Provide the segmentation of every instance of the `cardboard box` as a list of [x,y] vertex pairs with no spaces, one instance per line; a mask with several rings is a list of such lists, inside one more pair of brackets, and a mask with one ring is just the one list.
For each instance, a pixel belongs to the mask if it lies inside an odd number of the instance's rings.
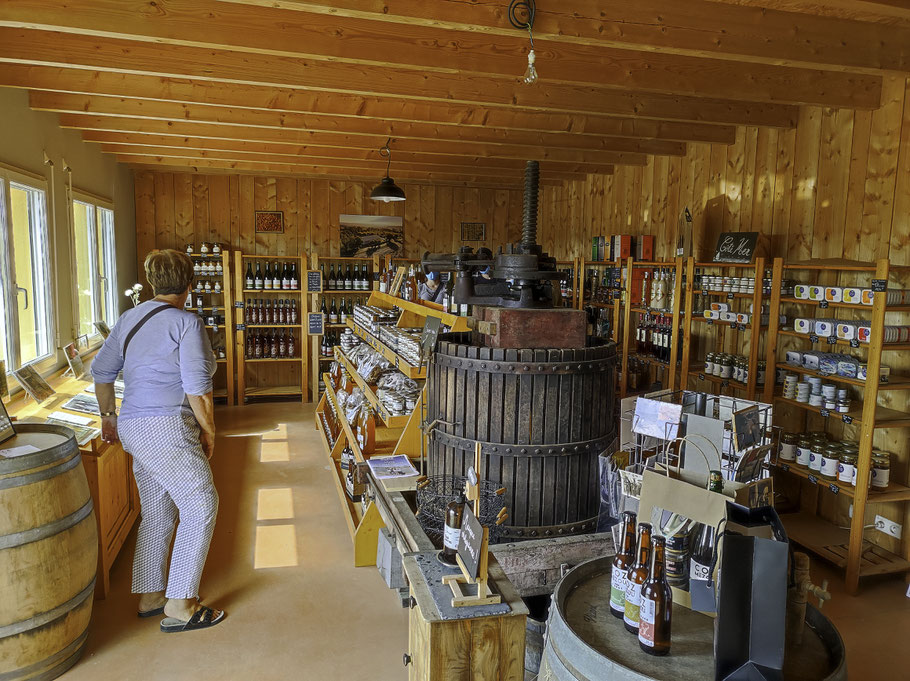
[[641,261],[654,261],[654,235],[638,235],[636,242],[636,258]]
[[632,257],[633,253],[633,239],[631,235],[613,235],[613,249],[612,256],[614,260],[616,257],[627,258]]

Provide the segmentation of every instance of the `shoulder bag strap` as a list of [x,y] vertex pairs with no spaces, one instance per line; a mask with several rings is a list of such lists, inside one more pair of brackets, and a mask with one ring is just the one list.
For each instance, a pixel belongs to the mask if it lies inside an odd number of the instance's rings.
[[122,355],[125,358],[128,347],[131,340],[134,336],[151,318],[169,308],[176,309],[176,308],[168,303],[165,303],[147,313],[129,332],[124,340],[123,344]]

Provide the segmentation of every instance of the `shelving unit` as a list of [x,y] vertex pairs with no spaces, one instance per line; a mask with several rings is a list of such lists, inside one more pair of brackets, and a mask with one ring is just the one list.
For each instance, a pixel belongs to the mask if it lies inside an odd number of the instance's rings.
[[[195,262],[221,262],[222,274],[201,274],[195,276],[190,300],[196,304],[201,297],[204,305],[196,305],[187,309],[200,315],[205,323],[208,316],[218,316],[218,311],[223,311],[224,324],[205,324],[211,334],[211,341],[217,357],[218,338],[223,342],[225,357],[216,359],[216,374],[214,378],[214,397],[225,398],[229,406],[235,405],[235,377],[234,342],[228,329],[232,329],[234,325],[234,301],[230,262],[230,250],[222,250],[220,254],[198,253],[187,254]],[[222,291],[209,293],[196,291],[196,283],[208,281],[213,283],[217,280],[221,282]],[[214,304],[220,297],[221,305]]]
[[[304,401],[307,396],[308,361],[306,337],[304,324],[308,310],[307,297],[303,292],[306,284],[307,256],[272,256],[245,254],[234,251],[234,271],[235,289],[238,293],[234,302],[237,318],[234,325],[237,362],[237,392],[239,405],[250,399],[299,397]],[[298,288],[293,290],[267,290],[249,289],[245,287],[246,264],[258,262],[290,263],[296,266],[298,279]],[[293,332],[295,337],[295,356],[282,358],[248,358],[246,352],[247,332],[259,330],[280,329]],[[292,300],[297,302],[298,324],[264,324],[246,325],[249,301],[258,299],[275,300]]]
[[[803,419],[807,429],[811,423],[838,436],[859,439],[859,452],[855,486],[825,479],[799,465],[777,462],[772,469],[784,485],[788,479],[798,481],[799,512],[782,514],[790,538],[845,570],[848,592],[857,593],[860,578],[873,575],[910,572],[910,541],[902,540],[899,555],[869,540],[865,536],[870,504],[903,503],[902,523],[909,515],[910,487],[894,478],[897,469],[906,472],[907,460],[893,467],[890,485],[885,490],[869,489],[875,438],[887,438],[890,429],[910,428],[910,414],[879,404],[881,394],[894,395],[896,391],[910,391],[910,377],[895,372],[884,385],[877,380],[884,353],[904,353],[910,346],[906,343],[884,344],[885,317],[889,314],[906,314],[910,309],[907,305],[887,306],[885,293],[874,292],[873,306],[805,300],[779,294],[784,275],[803,272],[813,279],[807,283],[823,286],[849,286],[872,287],[875,280],[886,286],[893,268],[886,258],[870,264],[845,261],[785,264],[781,259],[775,259],[772,276],[772,291],[766,361],[769,371],[763,399],[789,407],[775,412],[775,420],[792,422]],[[773,367],[805,376],[818,376],[830,382],[862,389],[862,399],[853,401],[861,406],[843,414],[785,398],[779,392],[769,370]],[[868,381],[822,373],[781,362],[779,351],[782,343],[794,344],[796,338],[805,346],[825,350],[830,347],[840,353],[846,347],[866,356]],[[814,317],[821,310],[825,316],[840,319],[863,310],[871,321],[871,339],[866,343],[803,334],[778,326],[782,308],[788,311],[807,309]],[[853,504],[848,530],[821,516],[839,512],[834,495],[843,496]]]
[[570,270],[570,278],[568,282],[569,288],[569,296],[565,299],[561,299],[562,304],[555,307],[567,307],[573,309],[581,309],[581,302],[579,280],[581,278],[579,266],[581,259],[575,257],[573,260],[557,261],[556,265],[558,270]]
[[[724,391],[738,392],[748,400],[755,400],[763,388],[758,383],[758,363],[761,356],[761,344],[766,328],[761,322],[761,310],[768,297],[763,291],[766,263],[764,257],[757,257],[752,264],[740,264],[705,262],[696,262],[691,257],[686,265],[687,281],[691,282],[686,292],[683,353],[681,386],[687,388],[692,380],[697,381],[697,389],[707,391],[713,385],[720,394]],[[702,347],[692,337],[702,336],[693,332],[696,327],[700,329],[715,327],[714,342],[715,352],[722,352],[726,344],[728,332],[749,333],[748,372],[748,382],[742,382],[704,374],[704,356],[694,361],[691,354]],[[696,312],[694,303],[696,295],[703,295],[728,301],[748,300],[752,302],[752,321],[746,324],[709,319]],[[718,270],[724,274],[741,270],[744,276],[753,277],[755,283],[753,293],[716,291],[699,288],[695,279],[697,269],[702,270],[701,277],[705,276],[704,270]],[[765,385],[773,384],[773,364],[768,364],[765,379]],[[773,309],[769,315],[769,322],[775,322]]]

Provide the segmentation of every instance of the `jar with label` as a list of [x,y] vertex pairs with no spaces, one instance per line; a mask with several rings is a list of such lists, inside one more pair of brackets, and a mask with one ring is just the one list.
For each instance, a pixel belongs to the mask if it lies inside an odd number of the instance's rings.
[[210,249],[208,242],[202,242],[201,246],[200,247],[200,253],[204,255],[209,253]]
[[713,375],[714,373],[715,353],[708,353],[705,360],[705,374],[709,375]]
[[760,386],[765,384],[766,376],[766,360],[762,360],[757,363],[756,384]]
[[800,465],[807,466],[809,465],[811,458],[811,451],[812,439],[807,435],[802,435],[798,437],[797,446],[797,456],[796,463]]
[[821,466],[823,453],[826,448],[826,443],[817,441],[815,441],[811,444],[810,457],[808,468],[814,471],[821,471]]
[[193,249],[193,244],[186,244],[186,248],[185,252],[189,255],[193,254],[194,247]]
[[890,455],[886,452],[873,451],[871,477],[871,483],[872,487],[880,489],[887,488],[890,480]]
[[215,255],[220,255],[222,251],[222,248],[220,243],[217,242],[212,245],[212,254]]
[[797,460],[797,435],[794,433],[786,432],[781,436],[780,451],[780,459],[789,462],[793,462]]
[[820,472],[822,477],[833,480],[837,478],[840,457],[841,453],[840,447],[836,445],[831,445],[821,450],[822,456],[820,466]]
[[722,364],[725,357],[725,353],[716,353],[715,357],[713,369],[713,375],[717,377],[721,376],[723,368]]
[[858,459],[857,455],[849,451],[841,453],[840,461],[838,467],[838,480],[845,483],[855,485],[855,480],[856,466]]
[[720,378],[725,379],[731,379],[733,372],[733,358],[729,355],[725,355],[721,361],[721,369]]

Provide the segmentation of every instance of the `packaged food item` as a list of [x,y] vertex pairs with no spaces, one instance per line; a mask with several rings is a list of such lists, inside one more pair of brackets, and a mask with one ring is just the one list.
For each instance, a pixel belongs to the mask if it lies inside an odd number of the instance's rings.
[[861,304],[862,289],[853,287],[844,287],[842,295],[842,303]]
[[821,337],[827,337],[836,336],[835,327],[836,321],[825,319],[823,320],[816,320],[815,327],[815,334]]
[[809,300],[809,294],[810,286],[805,284],[798,284],[794,286],[794,297],[801,300]]
[[831,302],[842,302],[843,298],[843,287],[825,287],[825,293],[824,300]]
[[873,451],[872,456],[871,484],[873,488],[883,489],[888,487],[890,479],[890,456],[887,452]]
[[824,287],[816,285],[811,285],[809,288],[809,300],[815,301],[824,300]]
[[798,333],[805,334],[809,334],[813,333],[815,320],[810,318],[796,318],[794,321],[794,330]]

